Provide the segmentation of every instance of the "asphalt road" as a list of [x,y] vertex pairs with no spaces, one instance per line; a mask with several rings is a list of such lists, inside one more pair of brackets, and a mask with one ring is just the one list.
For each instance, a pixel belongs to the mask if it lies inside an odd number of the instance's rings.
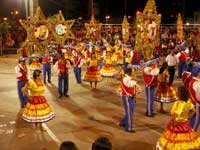
[[[154,118],[145,116],[146,104],[143,80],[141,76],[141,72],[137,72],[138,82],[143,88],[141,93],[137,95],[137,99],[134,116],[133,125],[137,133],[126,133],[118,124],[124,113],[123,106],[120,98],[116,93],[116,89],[119,84],[118,79],[105,79],[100,83],[98,85],[96,90],[90,88],[89,83],[85,82],[81,84],[76,83],[72,69],[70,72],[69,79],[70,77],[69,93],[70,97],[58,99],[57,96],[57,75],[52,75],[52,84],[47,84],[45,93],[48,101],[56,115],[55,118],[44,125],[47,131],[42,133],[36,133],[31,124],[24,122],[21,118],[22,110],[20,108],[17,92],[16,77],[14,70],[15,65],[17,65],[17,57],[13,55],[0,56],[0,135],[0,150],[58,150],[61,142],[68,140],[73,141],[78,146],[80,150],[91,150],[91,146],[95,139],[100,136],[107,136],[111,141],[113,146],[113,150],[154,150],[157,141],[169,120],[169,112],[172,104],[163,104],[166,111],[165,115],[158,112]],[[177,80],[173,83],[175,88],[182,83],[181,80]],[[159,103],[154,102],[156,112],[160,107]]]

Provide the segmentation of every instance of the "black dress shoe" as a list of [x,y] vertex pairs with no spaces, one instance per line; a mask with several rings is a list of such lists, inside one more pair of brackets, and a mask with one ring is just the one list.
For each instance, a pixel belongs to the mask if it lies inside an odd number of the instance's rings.
[[63,95],[59,95],[58,98],[61,98],[62,96]]
[[149,115],[145,115],[148,117],[155,117],[155,115],[153,114]]
[[65,95],[65,97],[69,97],[69,95]]
[[48,81],[48,83],[51,83],[51,81]]
[[153,117],[157,114],[153,112],[154,113],[148,114],[146,111],[145,115],[149,117]]
[[134,133],[137,132],[133,129],[129,130],[126,130],[126,132]]
[[125,127],[125,124],[123,124],[119,123],[120,128],[121,127]]

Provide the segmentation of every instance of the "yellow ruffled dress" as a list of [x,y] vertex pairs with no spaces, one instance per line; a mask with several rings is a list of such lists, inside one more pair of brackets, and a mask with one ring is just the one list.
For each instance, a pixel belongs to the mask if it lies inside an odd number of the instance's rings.
[[96,59],[88,59],[89,66],[88,67],[82,78],[83,81],[92,82],[97,82],[102,81],[102,79],[98,66],[98,60]]
[[29,100],[25,107],[25,109],[22,115],[22,117],[25,121],[29,122],[38,123],[46,122],[50,120],[55,117],[55,113],[54,113],[49,105],[46,100],[45,95],[44,97],[44,93],[45,87],[44,89],[44,84],[40,85],[37,85],[35,81],[34,83],[34,80],[29,80],[28,83],[28,88],[30,91],[30,96],[32,96],[32,100]]
[[154,94],[154,100],[159,102],[168,103],[176,101],[178,99],[177,96],[175,89],[171,86],[169,84],[169,74],[167,70],[166,69],[163,73],[159,74],[157,78],[158,80],[158,85],[156,90]]
[[38,57],[37,59],[35,54],[34,54],[31,56],[36,58],[34,58],[33,58],[31,63],[29,67],[31,72],[32,71],[33,71],[37,69],[41,70],[42,69],[42,65],[39,61],[39,59]]
[[190,100],[189,100],[186,102],[179,100],[180,101],[176,101],[173,106],[171,111],[171,115],[176,116],[175,119],[175,123],[174,123],[171,121],[168,125],[167,127],[162,134],[162,135],[158,141],[156,147],[157,150],[195,150],[200,149],[200,138],[194,130],[190,127],[188,119],[189,117],[189,111],[194,110],[194,106]]
[[112,61],[110,57],[107,57],[104,59],[105,63],[100,71],[100,74],[103,76],[107,77],[111,77],[117,74],[119,71],[116,70],[113,66]]

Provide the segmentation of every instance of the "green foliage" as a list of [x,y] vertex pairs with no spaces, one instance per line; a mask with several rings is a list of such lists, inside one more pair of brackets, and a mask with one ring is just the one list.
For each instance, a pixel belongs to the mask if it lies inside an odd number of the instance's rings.
[[7,22],[4,22],[0,23],[0,37],[1,37],[11,28],[10,24],[7,23]]

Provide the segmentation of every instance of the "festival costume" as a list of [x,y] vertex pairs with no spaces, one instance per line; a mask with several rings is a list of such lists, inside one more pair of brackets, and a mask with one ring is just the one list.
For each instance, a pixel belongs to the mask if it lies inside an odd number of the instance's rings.
[[64,57],[60,57],[62,58],[58,59],[57,65],[59,73],[58,74],[58,96],[61,97],[62,95],[67,96],[68,96],[69,79],[68,70],[68,66],[69,64],[68,59],[67,61]]
[[17,85],[18,95],[20,100],[21,106],[21,108],[24,108],[27,102],[27,97],[23,94],[21,89],[22,89],[28,80],[28,73],[29,75],[28,71],[28,67],[29,66],[25,65],[18,64],[15,68],[15,69],[17,76]]
[[179,59],[178,66],[178,76],[180,79],[182,74],[185,70],[186,71],[187,66],[186,62],[187,58],[187,56],[186,52],[182,51],[176,55],[178,55],[178,61]]
[[139,55],[135,50],[132,55],[131,62],[131,64],[136,65],[140,65],[140,56]]
[[175,125],[172,120],[167,127],[162,134],[162,135],[158,141],[156,147],[157,150],[191,150],[200,149],[200,137],[194,131],[190,126],[188,121],[189,115],[189,111],[190,111],[194,110],[194,106],[189,100],[186,102],[179,100],[175,102],[172,108],[171,113],[172,116],[176,116],[175,121]]
[[40,62],[39,63],[39,59],[34,53],[32,56],[33,58],[31,63],[29,67],[31,71],[37,70],[41,70],[42,68],[42,66]]
[[42,59],[43,77],[44,83],[46,83],[46,73],[48,78],[49,79],[47,79],[50,84],[51,80],[51,71],[50,58],[46,53]]
[[55,117],[55,113],[53,112],[51,108],[47,102],[47,101],[44,95],[44,90],[45,90],[43,82],[41,85],[37,85],[35,81],[33,80],[29,80],[28,83],[28,88],[30,91],[30,95],[32,98],[32,100],[29,100],[22,115],[22,117],[25,121],[30,122],[37,123],[41,123],[46,122],[50,120]]
[[194,77],[192,77],[191,73],[187,72],[184,72],[182,75],[182,79],[185,87],[188,88],[189,94],[190,94],[190,98],[193,103],[195,106],[195,112],[193,116],[191,117],[189,121],[190,121],[190,126],[196,131],[197,131],[200,124],[200,114],[199,116],[200,112],[200,80]]
[[135,105],[135,97],[134,97],[136,93],[136,81],[131,78],[130,76],[126,75],[125,76],[122,80],[121,82],[122,96],[122,101],[124,106],[125,114],[124,118],[121,120],[120,125],[121,127],[122,125],[125,129],[125,131],[130,132],[132,131],[132,127],[133,117]]
[[113,66],[111,58],[112,57],[106,56],[104,60],[105,62],[105,63],[100,71],[101,75],[107,77],[111,77],[117,74],[118,72]]
[[177,100],[176,92],[172,86],[170,86],[169,81],[169,74],[167,68],[166,70],[162,72],[164,73],[159,74],[157,78],[158,80],[158,86],[155,92],[154,96],[154,100],[159,102],[166,103],[175,102],[173,101]]
[[88,82],[97,82],[102,81],[102,78],[100,72],[98,68],[98,61],[95,57],[95,59],[90,59],[88,60],[89,64],[89,66],[83,76],[82,80]]
[[188,68],[187,71],[191,72],[191,73],[193,77],[197,77],[200,72],[200,67],[198,66],[192,66],[194,65],[190,66],[188,64]]
[[122,63],[123,65],[123,53],[121,48],[120,50],[120,47],[115,45],[113,48],[114,48],[115,52],[112,57],[112,58],[116,63],[117,64],[121,65]]
[[145,84],[145,90],[147,103],[146,108],[146,115],[148,116],[152,116],[154,113],[154,109],[153,105],[154,99],[154,92],[157,86],[157,76],[159,72],[159,68],[154,68],[154,66],[149,66],[151,67],[145,67],[142,72],[143,72],[143,76]]
[[[122,96],[122,89],[121,84],[117,87],[116,92],[118,96]],[[136,91],[136,95],[142,92],[142,89],[140,85],[136,83],[136,87],[135,85]],[[124,68],[120,71],[120,79],[123,79],[125,76],[125,70],[128,68],[126,67]]]
[[81,55],[77,55],[79,56],[74,56],[74,65],[73,69],[77,83],[81,83],[81,66],[83,63],[83,59]]

